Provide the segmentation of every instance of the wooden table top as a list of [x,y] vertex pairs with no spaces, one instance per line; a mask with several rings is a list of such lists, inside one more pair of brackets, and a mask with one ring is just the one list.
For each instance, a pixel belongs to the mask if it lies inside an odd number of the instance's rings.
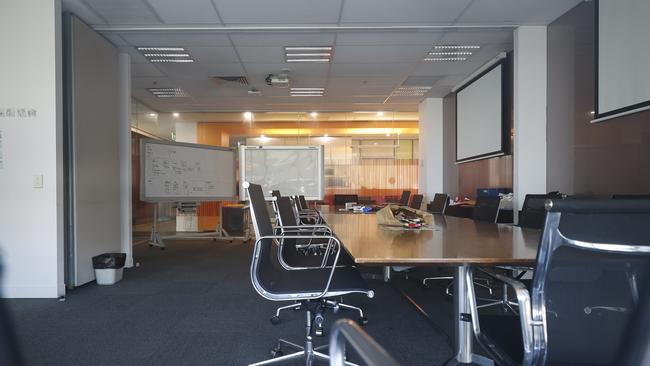
[[392,265],[465,264],[479,264],[502,265],[512,264],[529,265],[535,262],[541,230],[526,229],[510,225],[481,222],[468,219],[438,215],[434,215],[434,230],[405,230],[398,228],[389,228],[377,225],[375,214],[357,214],[341,213],[332,208],[320,206],[321,215],[357,263],[362,264]]

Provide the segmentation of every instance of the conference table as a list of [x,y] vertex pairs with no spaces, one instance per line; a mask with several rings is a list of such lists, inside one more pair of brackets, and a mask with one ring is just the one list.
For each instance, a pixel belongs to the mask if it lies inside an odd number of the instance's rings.
[[390,274],[390,266],[421,266],[444,265],[454,266],[454,319],[456,332],[455,337],[455,361],[459,364],[475,363],[482,364],[492,364],[492,360],[473,353],[473,334],[468,297],[468,289],[465,278],[472,265],[489,266],[513,265],[518,266],[529,266],[535,263],[538,243],[541,234],[540,230],[522,228],[511,225],[475,221],[470,219],[435,215],[433,224],[430,229],[411,230],[378,225],[376,214],[356,214],[341,212],[331,206],[320,206],[319,212],[357,264],[384,266]]

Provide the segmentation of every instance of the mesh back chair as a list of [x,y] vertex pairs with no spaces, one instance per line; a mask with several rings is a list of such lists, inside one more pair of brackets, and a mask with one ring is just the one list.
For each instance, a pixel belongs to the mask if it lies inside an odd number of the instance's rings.
[[359,200],[358,195],[352,194],[335,194],[333,198],[333,205],[340,206],[342,206],[349,202],[358,202]]
[[450,199],[448,194],[442,193],[436,193],[432,202],[431,201],[430,211],[435,214],[444,214],[447,207],[448,207],[449,201]]
[[475,220],[480,221],[496,222],[498,216],[500,205],[501,198],[498,196],[479,196],[476,201],[473,211],[473,216],[471,217]]
[[[599,201],[587,200],[548,200],[546,206],[548,212],[538,250],[536,269],[530,290],[520,281],[483,270],[487,274],[513,288],[517,297],[519,318],[517,322],[521,331],[518,354],[506,351],[489,333],[482,331],[472,285],[472,273],[467,274],[466,281],[470,290],[469,299],[472,323],[477,340],[496,362],[503,365],[523,364],[528,365],[563,364],[620,365],[619,350],[628,325],[640,302],[640,292],[648,283],[650,264],[650,201],[614,200]],[[503,331],[505,323],[498,323],[498,327]]]
[[518,223],[518,226],[528,228],[541,229],[543,228],[546,215],[546,211],[544,207],[545,202],[548,197],[546,194],[527,194],[525,197]]
[[404,192],[403,190],[401,197],[399,201],[399,205],[406,206],[408,205],[411,192],[407,190],[405,190]]
[[617,200],[650,200],[650,195],[634,194],[614,194],[613,196],[612,194],[612,199]]
[[413,196],[409,205],[410,208],[418,209],[418,211],[421,207],[423,199],[423,195],[419,194],[417,194]]
[[[25,364],[22,354],[20,350],[18,340],[15,334],[14,329],[13,322],[9,313],[5,305],[4,300],[0,295],[0,365],[11,365],[20,366]],[[0,266],[0,278],[1,276],[2,269]]]
[[[338,307],[337,299],[347,294],[360,293],[372,298],[374,293],[367,285],[356,268],[345,267],[341,268],[336,266],[341,250],[340,243],[336,237],[329,235],[319,237],[332,240],[335,245],[331,255],[334,255],[333,265],[325,268],[315,268],[295,270],[286,269],[278,262],[276,241],[283,239],[301,239],[305,237],[296,235],[275,235],[267,209],[261,186],[244,181],[243,185],[248,193],[251,214],[256,237],[251,266],[251,282],[256,292],[266,299],[273,301],[286,301],[299,302],[301,310],[305,310],[305,347],[281,339],[272,351],[273,359],[253,364],[258,366],[279,363],[294,359],[304,358],[308,366],[314,359],[329,360],[328,356],[318,351],[324,347],[313,347],[312,336],[312,324],[322,328],[325,309]],[[282,355],[284,348],[298,349],[294,353]]]

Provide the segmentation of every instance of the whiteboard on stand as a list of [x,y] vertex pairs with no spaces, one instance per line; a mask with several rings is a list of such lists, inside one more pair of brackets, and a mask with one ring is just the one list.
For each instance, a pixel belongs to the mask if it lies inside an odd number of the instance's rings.
[[244,181],[262,185],[265,197],[271,199],[271,190],[279,190],[283,196],[304,195],[307,200],[322,200],[324,196],[324,155],[323,146],[250,146],[242,145],[239,149],[240,177],[240,189],[242,200],[247,199],[246,192],[242,185]]
[[142,201],[155,202],[171,201],[176,202],[191,202],[236,200],[236,186],[235,169],[236,153],[233,149],[203,145],[181,143],[144,139],[141,143],[141,170],[140,197]]

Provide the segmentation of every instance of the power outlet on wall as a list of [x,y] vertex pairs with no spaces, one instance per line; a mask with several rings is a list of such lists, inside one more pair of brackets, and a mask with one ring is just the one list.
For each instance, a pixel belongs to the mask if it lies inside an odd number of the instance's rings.
[[32,187],[38,189],[42,189],[43,187],[43,175],[41,174],[34,174],[32,180]]

